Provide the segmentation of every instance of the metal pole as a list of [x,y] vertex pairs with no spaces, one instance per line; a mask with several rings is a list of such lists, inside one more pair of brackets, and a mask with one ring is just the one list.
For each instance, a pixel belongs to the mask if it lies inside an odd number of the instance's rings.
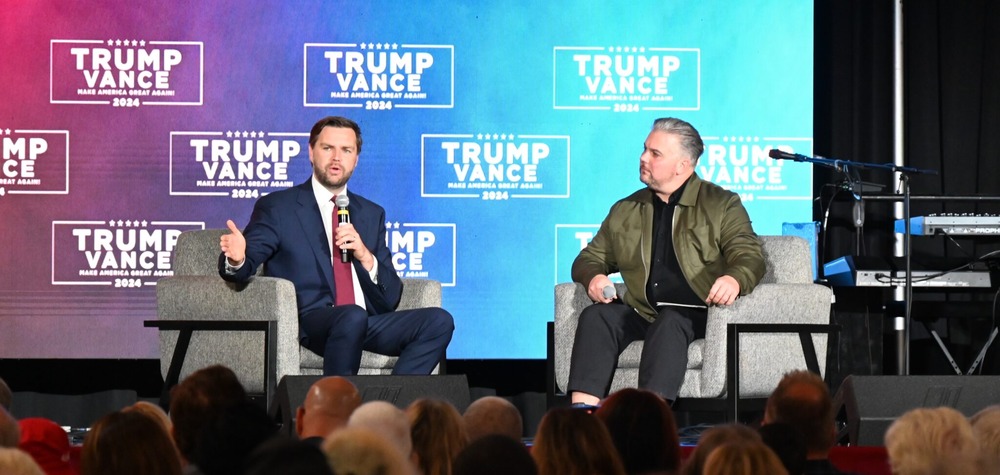
[[[898,166],[904,166],[904,110],[903,95],[904,91],[903,70],[903,0],[896,0],[894,12],[894,48],[893,81],[894,85],[893,104],[893,162]],[[904,315],[895,317],[894,326],[901,336],[896,342],[902,346],[897,349],[899,358],[897,374],[902,375],[909,374],[909,332],[908,309],[910,305],[909,289],[896,287],[895,292],[895,299],[904,301]],[[902,235],[895,234],[895,256],[908,256],[909,249]],[[904,219],[904,215],[908,215],[903,208],[909,204],[897,202],[894,207],[895,219]],[[903,180],[900,173],[895,173],[894,178],[894,189],[899,190],[901,186],[909,186]]]

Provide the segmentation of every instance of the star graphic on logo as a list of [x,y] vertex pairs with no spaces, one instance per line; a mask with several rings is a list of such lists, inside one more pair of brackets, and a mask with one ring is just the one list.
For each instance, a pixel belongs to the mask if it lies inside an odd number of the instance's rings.
[[392,49],[395,50],[397,49],[398,45],[395,43],[392,44]]
[[363,49],[367,49],[367,46],[364,42],[360,43],[360,49],[365,50]]
[[226,136],[227,138],[231,138],[232,136],[232,131],[227,130],[226,132]]
[[140,40],[139,42],[140,46],[144,47],[146,42],[144,41],[146,40]]
[[394,223],[394,228],[397,229],[399,229],[400,225],[399,221]]
[[380,43],[378,43],[374,46],[376,46],[376,49],[381,50],[382,48],[382,44]]
[[143,227],[146,227],[148,223],[146,220],[143,220],[141,224],[142,224]]
[[113,46],[114,42],[112,39],[108,39],[107,41],[107,45],[109,46]]

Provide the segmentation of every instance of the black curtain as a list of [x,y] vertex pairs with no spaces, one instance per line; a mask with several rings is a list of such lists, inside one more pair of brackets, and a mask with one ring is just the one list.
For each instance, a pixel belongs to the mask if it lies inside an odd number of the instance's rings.
[[[989,0],[903,1],[904,159],[907,166],[938,171],[936,175],[910,174],[910,192],[915,196],[969,196],[1000,197],[1000,2]],[[814,152],[821,156],[868,163],[893,163],[893,31],[895,2],[888,0],[815,0],[815,90]],[[859,226],[854,219],[858,207],[840,172],[817,167],[814,174],[815,220],[826,223],[820,238],[821,263],[846,255],[891,256],[893,252],[893,215],[891,202],[865,200],[863,207],[864,224]],[[882,308],[892,296],[888,291],[839,289],[835,316],[845,328],[838,355],[834,355],[833,384],[838,385],[840,375],[894,373],[894,345],[889,331],[883,338],[883,319],[893,311]],[[913,301],[980,302],[985,316],[963,308],[957,317],[987,317],[931,321],[943,333],[963,372],[976,355],[995,323],[994,289],[974,292],[944,292],[921,288]],[[946,257],[970,261],[1000,248],[1000,236],[960,237],[914,236],[912,257]],[[941,201],[913,200],[912,216],[940,213],[965,213],[1000,216],[1000,201]],[[911,374],[945,374],[952,371],[942,353],[928,341],[911,344]],[[859,175],[867,191],[882,187],[881,193],[893,193],[891,172],[865,169]],[[997,374],[996,350],[992,350],[982,371]],[[925,332],[913,332],[916,339],[928,336]]]

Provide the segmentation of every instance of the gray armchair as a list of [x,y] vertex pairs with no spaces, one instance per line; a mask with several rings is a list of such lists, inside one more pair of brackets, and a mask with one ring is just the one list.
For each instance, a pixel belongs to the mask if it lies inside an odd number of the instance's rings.
[[[688,349],[688,365],[677,403],[682,406],[685,400],[700,399],[720,400],[735,410],[738,399],[767,397],[785,372],[806,368],[810,350],[815,347],[818,360],[809,365],[822,374],[825,365],[828,334],[836,329],[829,325],[832,291],[827,287],[813,283],[811,257],[807,242],[802,238],[790,236],[761,236],[767,272],[754,291],[727,307],[711,307],[709,312],[705,338],[693,342]],[[562,283],[555,286],[555,313],[550,344],[550,358],[554,380],[549,391],[565,394],[578,318],[583,309],[592,303],[583,286],[577,283]],[[637,341],[628,346],[620,355],[609,392],[637,385],[639,363],[643,342]],[[727,378],[727,354],[732,358],[733,372],[739,375],[738,390],[727,385],[736,381],[735,375]],[[727,352],[730,346],[739,346],[738,354]],[[626,290],[622,283],[616,289],[621,296]],[[733,333],[741,327],[744,332],[734,339]],[[769,327],[782,333],[770,332]]]
[[[197,369],[216,364],[222,364],[233,369],[248,392],[270,394],[275,388],[276,382],[286,375],[322,375],[322,358],[299,345],[297,311],[294,285],[288,280],[266,276],[266,270],[258,270],[258,275],[244,285],[229,284],[218,276],[219,236],[229,231],[222,229],[186,231],[180,235],[173,253],[173,276],[160,279],[157,285],[157,314],[159,320],[204,322],[221,321],[229,322],[274,321],[276,333],[270,355],[265,353],[265,340],[263,331],[221,331],[217,328],[192,333],[189,349],[179,372],[180,380]],[[437,281],[418,279],[403,279],[403,293],[399,308],[406,309],[441,305],[441,284]],[[397,358],[364,351],[359,374],[390,374]],[[179,332],[160,329],[161,370],[166,380]]]

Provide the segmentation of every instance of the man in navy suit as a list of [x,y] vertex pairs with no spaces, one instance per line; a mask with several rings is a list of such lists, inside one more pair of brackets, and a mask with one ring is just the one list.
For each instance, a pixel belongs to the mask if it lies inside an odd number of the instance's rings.
[[[302,346],[324,357],[324,375],[357,375],[363,350],[399,356],[393,374],[429,374],[444,355],[454,329],[452,315],[440,308],[395,311],[402,294],[402,283],[392,266],[385,236],[385,212],[383,207],[347,190],[347,184],[358,162],[362,143],[360,127],[352,120],[341,117],[325,117],[312,126],[309,141],[309,158],[313,168],[312,178],[300,185],[264,196],[257,201],[249,223],[242,233],[230,219],[226,224],[231,232],[220,238],[219,274],[228,281],[243,282],[251,278],[261,264],[266,264],[266,274],[290,280],[295,285]],[[335,197],[347,195],[350,222],[338,225]],[[343,250],[347,252],[349,265],[341,263]],[[342,265],[342,273],[332,270],[338,264]],[[331,243],[340,249],[333,253]]]

